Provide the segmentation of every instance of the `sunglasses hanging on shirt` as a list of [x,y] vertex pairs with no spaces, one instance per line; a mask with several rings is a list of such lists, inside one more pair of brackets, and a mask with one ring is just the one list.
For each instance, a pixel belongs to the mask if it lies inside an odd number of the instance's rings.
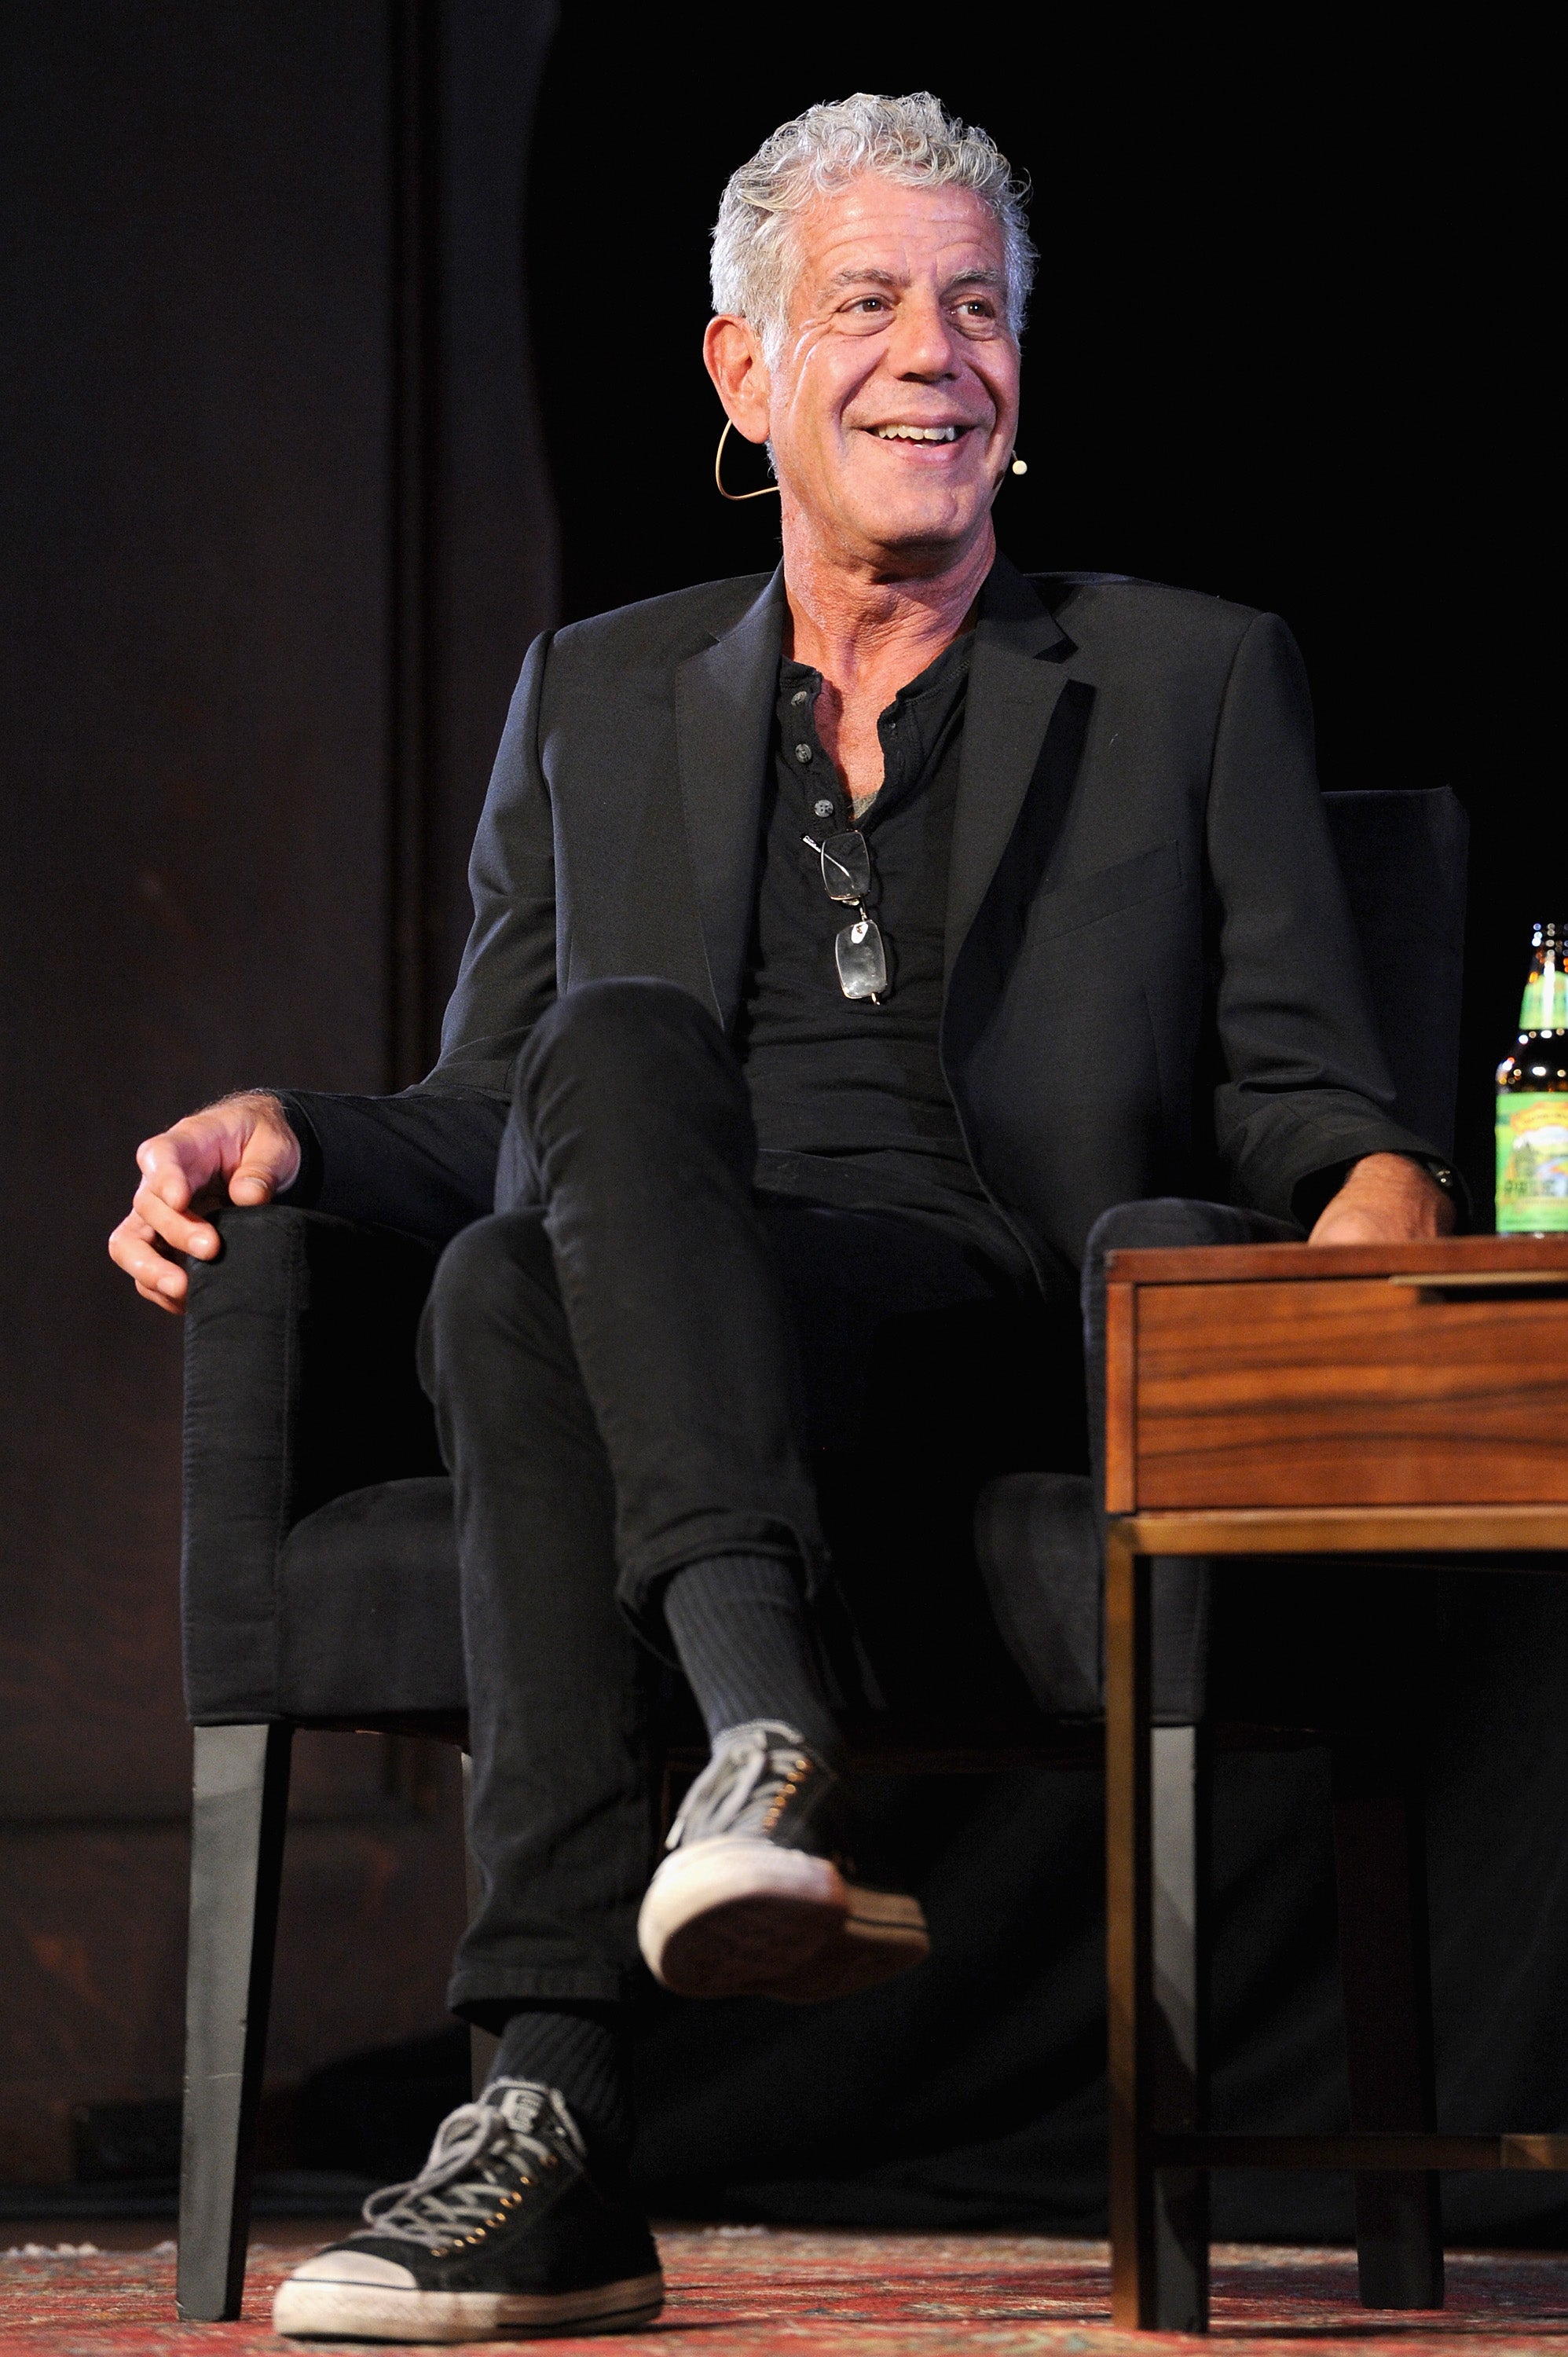
[[856,919],[840,931],[833,944],[841,990],[847,1000],[867,1000],[878,1006],[888,986],[888,970],[883,936],[864,903],[871,888],[872,871],[868,846],[863,834],[854,830],[832,834],[821,843],[808,834],[801,839],[819,855],[824,887],[831,899],[856,909]]

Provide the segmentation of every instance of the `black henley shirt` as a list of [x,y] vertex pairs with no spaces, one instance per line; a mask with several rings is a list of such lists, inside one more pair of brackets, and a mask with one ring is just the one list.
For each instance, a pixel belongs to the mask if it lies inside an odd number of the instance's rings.
[[[839,1208],[898,1213],[945,1232],[1017,1283],[1029,1280],[1029,1265],[1017,1236],[986,1195],[971,1162],[939,1058],[948,874],[972,641],[966,634],[900,691],[877,721],[885,765],[883,787],[855,822],[842,779],[822,748],[814,721],[822,674],[787,657],[780,661],[768,815],[756,922],[737,1038],[759,1136],[758,1188]],[[867,902],[886,942],[890,985],[880,1005],[843,997],[835,965],[834,939],[856,912],[827,897],[819,856],[806,842],[857,824],[869,848],[873,878]]]

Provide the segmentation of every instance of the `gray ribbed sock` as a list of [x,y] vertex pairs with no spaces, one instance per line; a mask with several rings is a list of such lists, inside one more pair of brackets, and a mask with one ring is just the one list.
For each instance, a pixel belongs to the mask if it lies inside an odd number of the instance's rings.
[[832,1761],[843,1751],[843,1741],[825,1691],[818,1653],[799,1577],[789,1565],[772,1557],[733,1555],[701,1560],[671,1577],[663,1593],[665,1618],[678,1657],[697,1700],[711,1740],[735,1726],[759,1719],[780,1721],[796,1729],[812,1749]]
[[553,2087],[564,2096],[584,2135],[592,2160],[624,2168],[629,2158],[633,2122],[622,2047],[620,2007],[613,2005],[542,2000],[514,2012],[506,2023],[489,2077],[530,2080]]

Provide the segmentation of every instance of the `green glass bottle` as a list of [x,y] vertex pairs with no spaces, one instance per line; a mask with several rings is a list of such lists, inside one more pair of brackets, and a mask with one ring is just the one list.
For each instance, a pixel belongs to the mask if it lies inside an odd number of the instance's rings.
[[1543,921],[1533,928],[1533,960],[1521,1003],[1519,1039],[1497,1072],[1497,1230],[1506,1233],[1568,1233],[1568,973],[1564,969],[1568,925]]

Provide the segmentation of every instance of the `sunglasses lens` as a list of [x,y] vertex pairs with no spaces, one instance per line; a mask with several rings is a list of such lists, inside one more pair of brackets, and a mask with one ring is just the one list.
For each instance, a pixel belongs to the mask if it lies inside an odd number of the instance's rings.
[[839,901],[862,900],[870,890],[871,874],[869,853],[865,839],[858,832],[850,831],[832,835],[823,843],[821,855],[823,880],[830,898]]
[[879,996],[887,990],[887,968],[883,939],[874,920],[864,916],[840,931],[835,940],[835,954],[842,992],[850,1000]]

